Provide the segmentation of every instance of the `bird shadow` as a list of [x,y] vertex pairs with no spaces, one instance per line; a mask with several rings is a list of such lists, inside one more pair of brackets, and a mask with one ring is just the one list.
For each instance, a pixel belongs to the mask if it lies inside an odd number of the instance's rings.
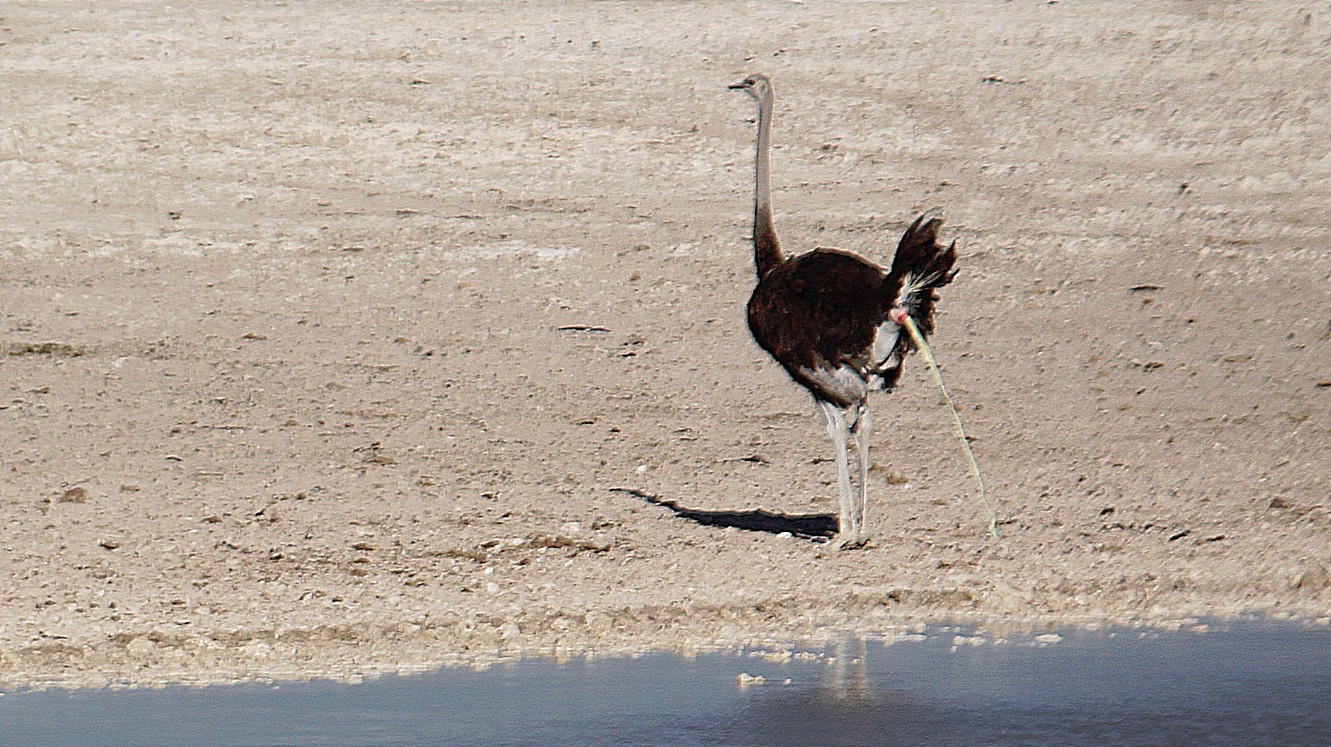
[[788,515],[758,509],[746,511],[715,511],[692,509],[681,506],[675,501],[631,488],[616,487],[610,490],[635,496],[650,504],[667,509],[677,516],[705,526],[731,527],[744,530],[780,534],[787,533],[800,538],[815,540],[827,540],[837,535],[838,521],[836,514],[810,514]]

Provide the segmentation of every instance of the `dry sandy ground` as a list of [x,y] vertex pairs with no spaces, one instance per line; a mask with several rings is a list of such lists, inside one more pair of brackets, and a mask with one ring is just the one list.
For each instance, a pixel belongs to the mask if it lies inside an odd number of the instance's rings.
[[[355,673],[526,654],[695,647],[895,630],[936,619],[1005,626],[1155,622],[1250,612],[1315,620],[1331,612],[1331,2],[410,2],[96,2],[7,2],[0,29],[0,682],[104,684]],[[645,494],[740,524],[757,513],[825,517],[835,508],[831,452],[808,399],[748,338],[742,309],[753,282],[748,242],[753,107],[726,86],[751,70],[771,73],[779,89],[774,168],[778,221],[788,248],[839,245],[885,260],[902,228],[920,209],[939,208],[962,251],[962,275],[943,295],[935,346],[1002,511],[1004,539],[991,541],[944,411],[916,359],[896,394],[878,399],[870,550],[769,532],[706,525],[644,500]]]

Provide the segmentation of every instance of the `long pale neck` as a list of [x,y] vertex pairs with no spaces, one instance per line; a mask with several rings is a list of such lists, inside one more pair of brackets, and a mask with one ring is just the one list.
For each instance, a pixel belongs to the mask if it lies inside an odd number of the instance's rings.
[[773,104],[773,96],[769,92],[759,101],[758,128],[755,174],[755,202],[753,232],[756,271],[760,278],[784,260],[773,220],[770,189],[770,138]]

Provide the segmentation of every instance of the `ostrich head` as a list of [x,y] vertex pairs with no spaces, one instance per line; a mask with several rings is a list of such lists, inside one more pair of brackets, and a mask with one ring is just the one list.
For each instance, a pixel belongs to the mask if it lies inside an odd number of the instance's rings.
[[748,76],[741,81],[728,87],[733,90],[743,90],[760,103],[772,97],[772,86],[770,78],[766,75],[761,73],[755,73]]

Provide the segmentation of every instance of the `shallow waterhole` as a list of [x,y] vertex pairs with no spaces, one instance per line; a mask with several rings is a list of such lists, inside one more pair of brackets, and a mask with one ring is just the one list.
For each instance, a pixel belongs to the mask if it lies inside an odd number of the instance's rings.
[[344,684],[322,681],[149,689],[13,691],[0,696],[0,743],[34,747],[76,745],[207,745],[211,747],[521,745],[1229,745],[1331,746],[1331,627],[1251,621],[1173,631],[1118,629],[1004,636],[940,626],[890,642],[848,639],[827,648],[760,648],[687,657],[667,654],[558,662],[537,659],[480,671],[453,669]]

